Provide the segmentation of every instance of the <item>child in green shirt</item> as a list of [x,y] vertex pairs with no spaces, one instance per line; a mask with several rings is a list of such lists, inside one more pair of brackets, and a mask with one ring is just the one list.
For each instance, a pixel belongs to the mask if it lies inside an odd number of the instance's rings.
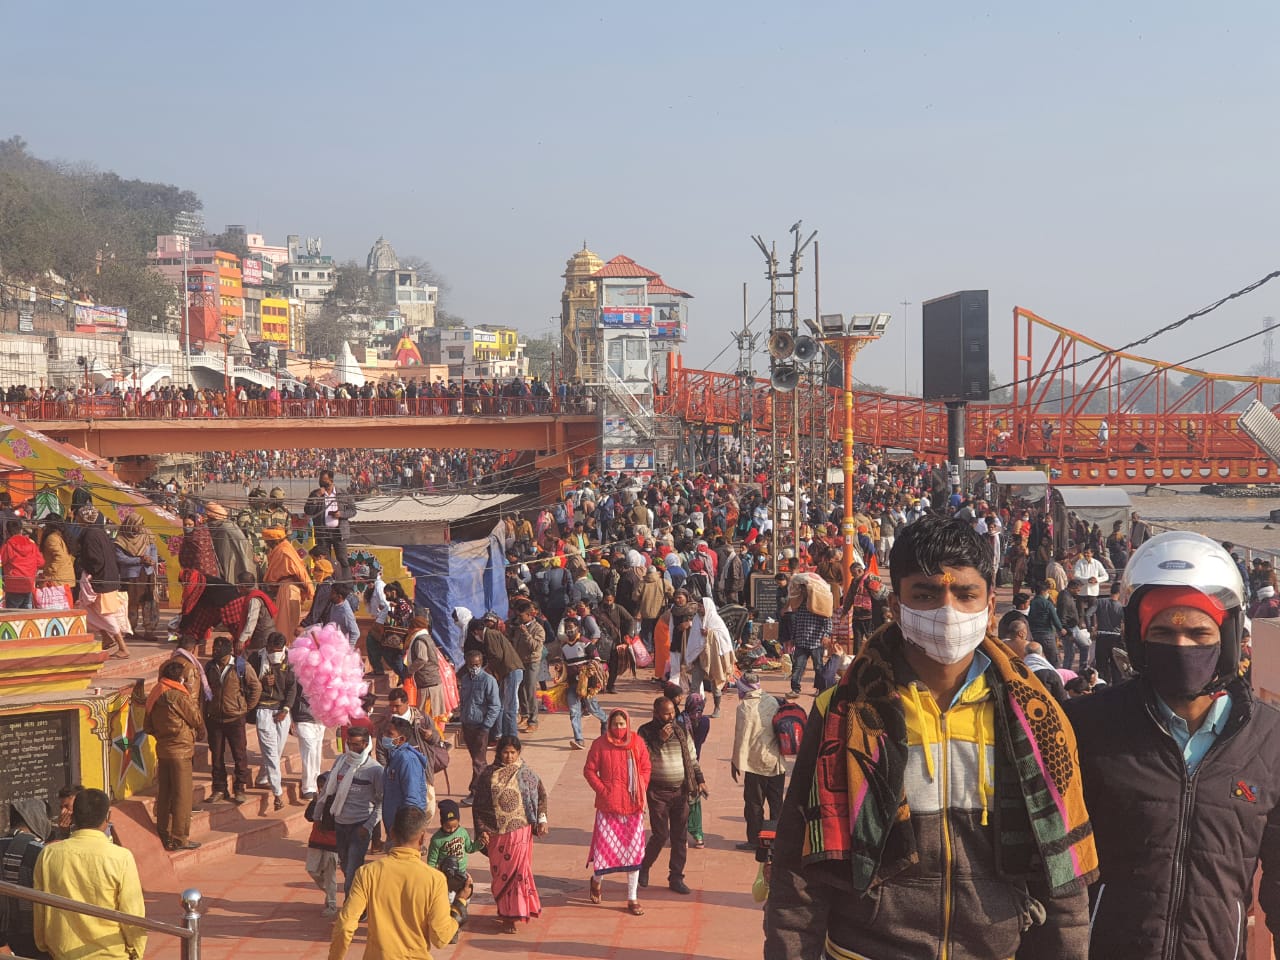
[[[468,871],[468,854],[480,851],[468,832],[460,823],[460,808],[456,801],[444,800],[439,803],[441,827],[432,836],[427,855],[427,864],[440,870],[446,878],[451,904],[451,913],[460,926],[467,920],[467,904],[472,892],[472,883]],[[452,942],[458,941],[456,934]]]

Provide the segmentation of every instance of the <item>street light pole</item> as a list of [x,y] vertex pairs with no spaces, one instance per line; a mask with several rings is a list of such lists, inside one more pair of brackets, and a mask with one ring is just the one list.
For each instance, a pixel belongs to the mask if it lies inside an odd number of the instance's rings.
[[843,517],[842,522],[843,550],[842,579],[846,592],[852,581],[850,569],[855,557],[854,499],[853,490],[855,475],[853,428],[853,362],[862,348],[882,336],[890,318],[887,313],[870,315],[854,315],[846,326],[842,314],[822,315],[819,321],[823,342],[839,346],[843,368],[844,427],[843,432]]
[[193,237],[202,229],[203,225],[200,217],[192,211],[179,211],[174,220],[174,234],[183,238],[183,267],[182,280],[184,351],[187,382],[191,382],[191,362],[189,264],[190,245]]
[[843,548],[842,577],[843,588],[846,594],[852,580],[851,568],[855,554],[854,546],[855,534],[853,515],[853,491],[855,464],[853,454],[853,362],[860,346],[853,338],[843,337],[839,341],[843,366],[843,400],[844,410],[843,449],[843,513],[842,526]]

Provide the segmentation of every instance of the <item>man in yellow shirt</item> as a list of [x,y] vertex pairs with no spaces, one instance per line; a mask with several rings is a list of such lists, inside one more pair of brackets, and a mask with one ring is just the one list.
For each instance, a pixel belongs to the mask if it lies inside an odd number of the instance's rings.
[[430,960],[430,948],[447,945],[459,928],[451,915],[446,880],[441,872],[422,861],[421,852],[428,824],[427,813],[415,807],[405,806],[398,811],[391,829],[391,837],[395,845],[383,859],[366,864],[357,871],[350,891],[334,924],[329,960],[343,960],[363,913],[368,913],[368,933],[364,956],[370,960],[387,957],[417,957]]
[[[108,834],[111,804],[109,796],[101,790],[87,789],[76,795],[72,810],[72,833],[69,839],[48,846],[37,860],[34,873],[34,889],[143,918],[145,903],[135,860],[131,852],[114,844]],[[98,960],[142,958],[147,937],[141,928],[35,904],[34,909],[34,933],[37,946],[57,960]]]

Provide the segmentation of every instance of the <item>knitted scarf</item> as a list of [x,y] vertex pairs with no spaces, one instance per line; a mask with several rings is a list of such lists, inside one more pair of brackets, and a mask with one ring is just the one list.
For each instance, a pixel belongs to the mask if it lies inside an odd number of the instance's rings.
[[[904,642],[896,624],[877,630],[831,694],[804,816],[807,820],[802,856],[805,865],[829,861],[848,861],[853,888],[862,892],[919,862],[904,787],[907,746],[905,717],[892,670],[892,650]],[[1018,876],[1041,870],[1054,897],[1081,890],[1099,875],[1096,848],[1083,797],[1074,734],[1060,709],[1028,668],[990,636],[980,648],[992,660],[987,676],[994,697],[996,720],[997,861],[1005,875]]]
[[246,620],[250,601],[255,598],[261,600],[269,620],[274,620],[278,611],[275,604],[263,591],[255,589],[246,594],[238,595],[232,600],[223,606],[221,616],[224,623],[236,636],[242,631]]

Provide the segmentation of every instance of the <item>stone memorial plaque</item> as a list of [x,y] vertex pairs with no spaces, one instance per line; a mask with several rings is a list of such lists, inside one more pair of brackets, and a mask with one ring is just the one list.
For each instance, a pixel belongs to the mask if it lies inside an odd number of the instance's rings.
[[0,830],[8,831],[9,807],[14,800],[35,799],[50,803],[60,788],[79,782],[78,729],[78,713],[72,710],[65,710],[0,716]]
[[777,621],[779,614],[779,609],[776,585],[773,574],[763,573],[753,573],[750,579],[751,606],[756,610],[756,623],[762,623],[771,618]]

